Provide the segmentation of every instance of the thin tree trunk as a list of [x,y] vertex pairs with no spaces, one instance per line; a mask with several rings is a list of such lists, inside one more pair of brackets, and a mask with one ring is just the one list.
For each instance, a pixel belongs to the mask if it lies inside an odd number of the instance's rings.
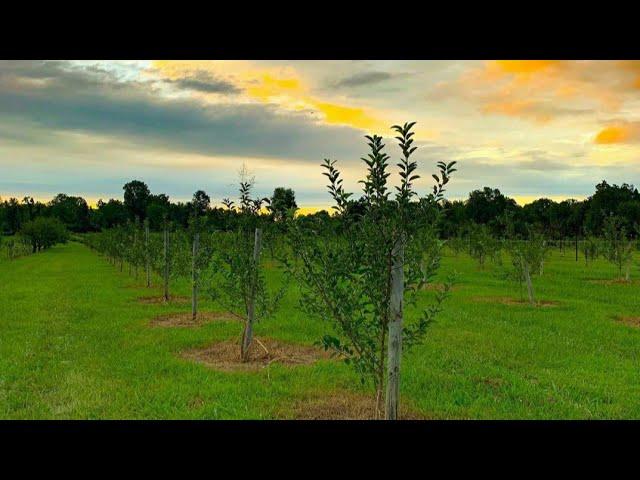
[[262,232],[260,228],[255,228],[253,259],[253,266],[254,270],[252,276],[252,282],[250,286],[250,296],[247,311],[247,317],[242,338],[241,351],[241,358],[243,362],[249,360],[249,348],[250,348],[253,336],[253,326],[255,318],[256,287],[258,266],[261,246]]
[[164,270],[163,274],[164,280],[164,300],[165,302],[169,301],[169,262],[168,247],[169,239],[168,230],[165,225],[164,234]]
[[526,283],[528,292],[529,302],[533,305],[535,305],[535,300],[533,288],[530,273],[529,266],[527,262],[523,260],[522,262],[523,266],[523,270]]
[[404,235],[395,244],[392,255],[391,284],[389,329],[388,350],[388,372],[386,396],[386,420],[397,420],[399,411],[399,392],[400,368],[402,348],[404,274],[403,268],[404,260]]
[[199,233],[195,232],[193,241],[192,256],[192,320],[195,321],[197,316],[197,303],[198,289],[197,266],[197,258],[199,246]]
[[148,221],[145,221],[145,259],[146,281],[146,285],[148,289],[151,285],[150,268],[149,241],[149,226]]
[[625,281],[630,281],[630,266],[628,263],[625,268]]
[[138,264],[139,260],[137,255],[138,249],[137,251],[138,235],[137,225],[136,223],[136,228],[134,232],[134,250],[135,254],[134,261],[135,261],[134,268],[134,275],[137,282],[138,279]]
[[377,420],[381,419],[384,414],[384,408],[385,410],[384,404],[385,400],[383,391],[384,379],[384,369],[383,371],[383,375],[378,379],[378,383],[376,387],[375,408],[375,419]]

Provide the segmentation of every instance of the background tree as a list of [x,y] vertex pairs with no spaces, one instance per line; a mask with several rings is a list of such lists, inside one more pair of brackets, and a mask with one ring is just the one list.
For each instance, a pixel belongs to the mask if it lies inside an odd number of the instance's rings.
[[124,195],[124,204],[132,221],[137,218],[142,222],[146,217],[146,211],[150,197],[150,192],[148,186],[143,182],[138,180],[134,180],[123,185]]
[[125,224],[128,218],[128,213],[122,201],[111,199],[106,202],[106,203],[101,200],[98,201],[97,206],[97,211],[96,220],[100,227],[101,228],[113,228],[113,227]]
[[48,248],[58,243],[65,243],[68,239],[68,232],[62,222],[55,218],[39,217],[22,224],[20,231],[20,236],[26,239],[32,247],[32,253]]
[[81,197],[70,196],[60,193],[51,200],[48,205],[50,215],[55,217],[62,221],[68,229],[74,232],[84,232],[89,230],[90,225],[89,208],[87,202]]
[[269,209],[275,221],[281,221],[288,215],[297,209],[297,205],[294,192],[291,188],[277,187],[274,191],[269,202]]
[[193,194],[192,203],[191,201],[194,214],[196,218],[200,218],[205,217],[210,207],[210,198],[203,190],[198,190]]

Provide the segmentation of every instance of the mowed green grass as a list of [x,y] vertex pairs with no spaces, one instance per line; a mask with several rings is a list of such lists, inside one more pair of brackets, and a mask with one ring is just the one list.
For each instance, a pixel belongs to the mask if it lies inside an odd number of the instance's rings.
[[[161,293],[159,288],[145,289],[143,282],[118,271],[103,258],[79,243],[71,243],[12,261],[0,259],[0,419],[253,419],[292,418],[295,404],[310,395],[333,395],[343,391],[370,394],[347,364],[327,359],[312,365],[286,366],[275,364],[256,372],[223,373],[179,357],[181,351],[239,337],[241,325],[236,322],[214,322],[198,328],[151,328],[148,323],[157,314],[189,311],[190,305],[146,305],[136,302],[137,297]],[[520,297],[519,288],[501,275],[504,269],[489,263],[483,272],[467,255],[444,257],[442,275],[457,271],[457,286],[423,344],[403,356],[401,399],[429,418],[515,419],[640,418],[640,330],[617,322],[615,316],[640,316],[640,283],[605,285],[591,280],[616,278],[617,269],[601,260],[587,269],[569,250],[565,256],[554,250],[545,266],[544,276],[533,278],[538,298],[560,302],[557,306],[539,308],[482,301],[477,297]],[[297,307],[297,291],[293,285],[276,317],[257,324],[257,337],[270,337],[312,345],[326,329],[320,321],[307,318]],[[188,296],[188,283],[179,281],[173,291]],[[421,292],[420,304],[427,304],[434,292]],[[202,310],[219,310],[215,305],[203,301]],[[639,277],[637,258],[631,277]],[[270,272],[271,280],[277,281],[278,272]]]

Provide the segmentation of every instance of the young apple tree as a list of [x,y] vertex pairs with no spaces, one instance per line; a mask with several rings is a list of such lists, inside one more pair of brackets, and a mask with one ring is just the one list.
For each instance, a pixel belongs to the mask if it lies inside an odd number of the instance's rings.
[[[268,287],[261,264],[261,253],[263,240],[260,213],[264,198],[250,198],[254,180],[243,177],[240,183],[240,198],[238,224],[236,229],[227,233],[223,236],[213,256],[210,271],[210,295],[226,308],[244,321],[243,333],[240,343],[240,356],[242,361],[249,361],[255,323],[273,314],[285,292],[286,286],[282,285],[279,290],[273,291]],[[233,208],[233,204],[229,202],[228,209]]]
[[487,258],[491,258],[495,261],[499,261],[500,247],[500,242],[492,236],[487,226],[482,224],[472,224],[469,237],[469,255],[478,261],[480,267],[483,271]]
[[615,216],[611,216],[605,219],[604,232],[604,249],[603,254],[606,259],[618,267],[620,277],[622,278],[622,274],[623,268],[625,273],[624,276],[625,281],[630,281],[630,270],[633,257],[633,242],[627,238],[627,232],[620,217]]
[[418,319],[405,324],[403,311],[406,302],[415,302],[417,293],[424,284],[433,279],[439,264],[432,251],[428,262],[423,261],[426,248],[434,249],[431,233],[435,224],[433,212],[440,210],[445,187],[455,169],[455,162],[438,162],[438,174],[432,175],[436,182],[432,194],[418,201],[414,183],[419,177],[416,173],[417,164],[411,157],[417,147],[413,145],[413,122],[391,128],[396,132],[402,154],[397,164],[399,181],[394,194],[389,182],[390,157],[385,153],[381,136],[366,136],[370,153],[363,159],[368,173],[361,182],[364,194],[358,203],[358,215],[352,213],[355,204],[343,187],[343,182],[335,161],[325,160],[322,167],[329,182],[328,190],[335,203],[334,208],[339,221],[328,230],[317,225],[290,220],[289,241],[296,258],[290,270],[301,286],[301,303],[306,312],[326,320],[332,328],[320,341],[326,350],[331,349],[357,370],[363,383],[370,381],[375,391],[376,416],[381,417],[383,397],[387,419],[398,419],[400,363],[402,351],[423,341],[429,325],[440,310],[450,288],[450,278],[436,295],[434,302],[422,311]]
[[600,253],[599,243],[597,239],[591,235],[587,235],[581,245],[585,261],[585,265],[588,266],[590,261],[592,262],[596,260]]
[[509,247],[514,273],[520,284],[525,283],[527,288],[528,298],[531,305],[536,305],[535,295],[532,280],[532,273],[537,270],[541,273],[546,249],[546,243],[542,234],[530,230],[528,240],[521,240],[517,239],[509,242]]

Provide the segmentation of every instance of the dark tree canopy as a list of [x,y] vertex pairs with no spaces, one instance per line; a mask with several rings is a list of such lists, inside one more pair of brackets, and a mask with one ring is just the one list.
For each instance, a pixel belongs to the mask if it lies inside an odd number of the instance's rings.
[[[618,217],[628,236],[637,237],[640,233],[640,192],[631,184],[614,185],[603,181],[596,186],[593,195],[584,200],[571,199],[558,202],[543,197],[522,207],[496,188],[486,187],[471,192],[466,200],[444,201],[440,207],[443,213],[439,218],[439,230],[444,238],[470,235],[476,224],[486,225],[493,236],[502,237],[513,235],[525,238],[532,227],[549,239],[556,239],[603,235],[606,219],[613,215]],[[149,220],[150,228],[155,231],[162,229],[165,221],[186,228],[196,212],[203,225],[210,229],[227,230],[235,228],[240,220],[243,203],[228,202],[228,206],[211,207],[211,198],[202,190],[196,191],[189,202],[171,202],[167,194],[151,193],[144,182],[134,180],[124,185],[124,201],[116,199],[100,200],[95,208],[89,207],[83,198],[60,193],[48,203],[37,201],[30,196],[0,200],[0,233],[15,234],[25,222],[44,216],[57,218],[71,231],[82,232],[122,226],[130,222]],[[278,186],[269,200],[269,214],[264,220],[278,221],[297,206],[294,190]],[[364,215],[366,198],[346,198],[344,217],[356,221]],[[304,216],[320,228],[331,228],[336,225],[335,219],[326,212]],[[244,208],[252,211],[261,207],[263,199],[248,199]],[[223,199],[215,199],[223,204]]]
[[517,206],[515,200],[505,196],[497,189],[492,189],[485,186],[483,190],[476,190],[470,193],[466,205],[467,217],[472,221],[479,224],[486,224],[494,230],[498,229],[498,219],[503,216],[506,212],[516,210]]
[[192,203],[193,208],[195,216],[201,217],[205,215],[209,209],[210,205],[210,197],[202,190],[198,190],[193,194]]
[[90,211],[87,202],[81,197],[70,196],[60,193],[49,202],[49,209],[50,215],[57,218],[62,221],[69,230],[76,232],[88,231],[90,224]]
[[277,187],[274,191],[272,196],[270,199],[270,206],[269,208],[275,220],[278,221],[286,217],[288,213],[293,209],[297,209],[297,204],[295,198],[295,193],[291,188]]
[[148,187],[144,182],[138,180],[134,180],[123,185],[124,195],[124,204],[128,212],[131,220],[137,218],[141,221],[146,218],[146,211],[150,196],[150,191]]

